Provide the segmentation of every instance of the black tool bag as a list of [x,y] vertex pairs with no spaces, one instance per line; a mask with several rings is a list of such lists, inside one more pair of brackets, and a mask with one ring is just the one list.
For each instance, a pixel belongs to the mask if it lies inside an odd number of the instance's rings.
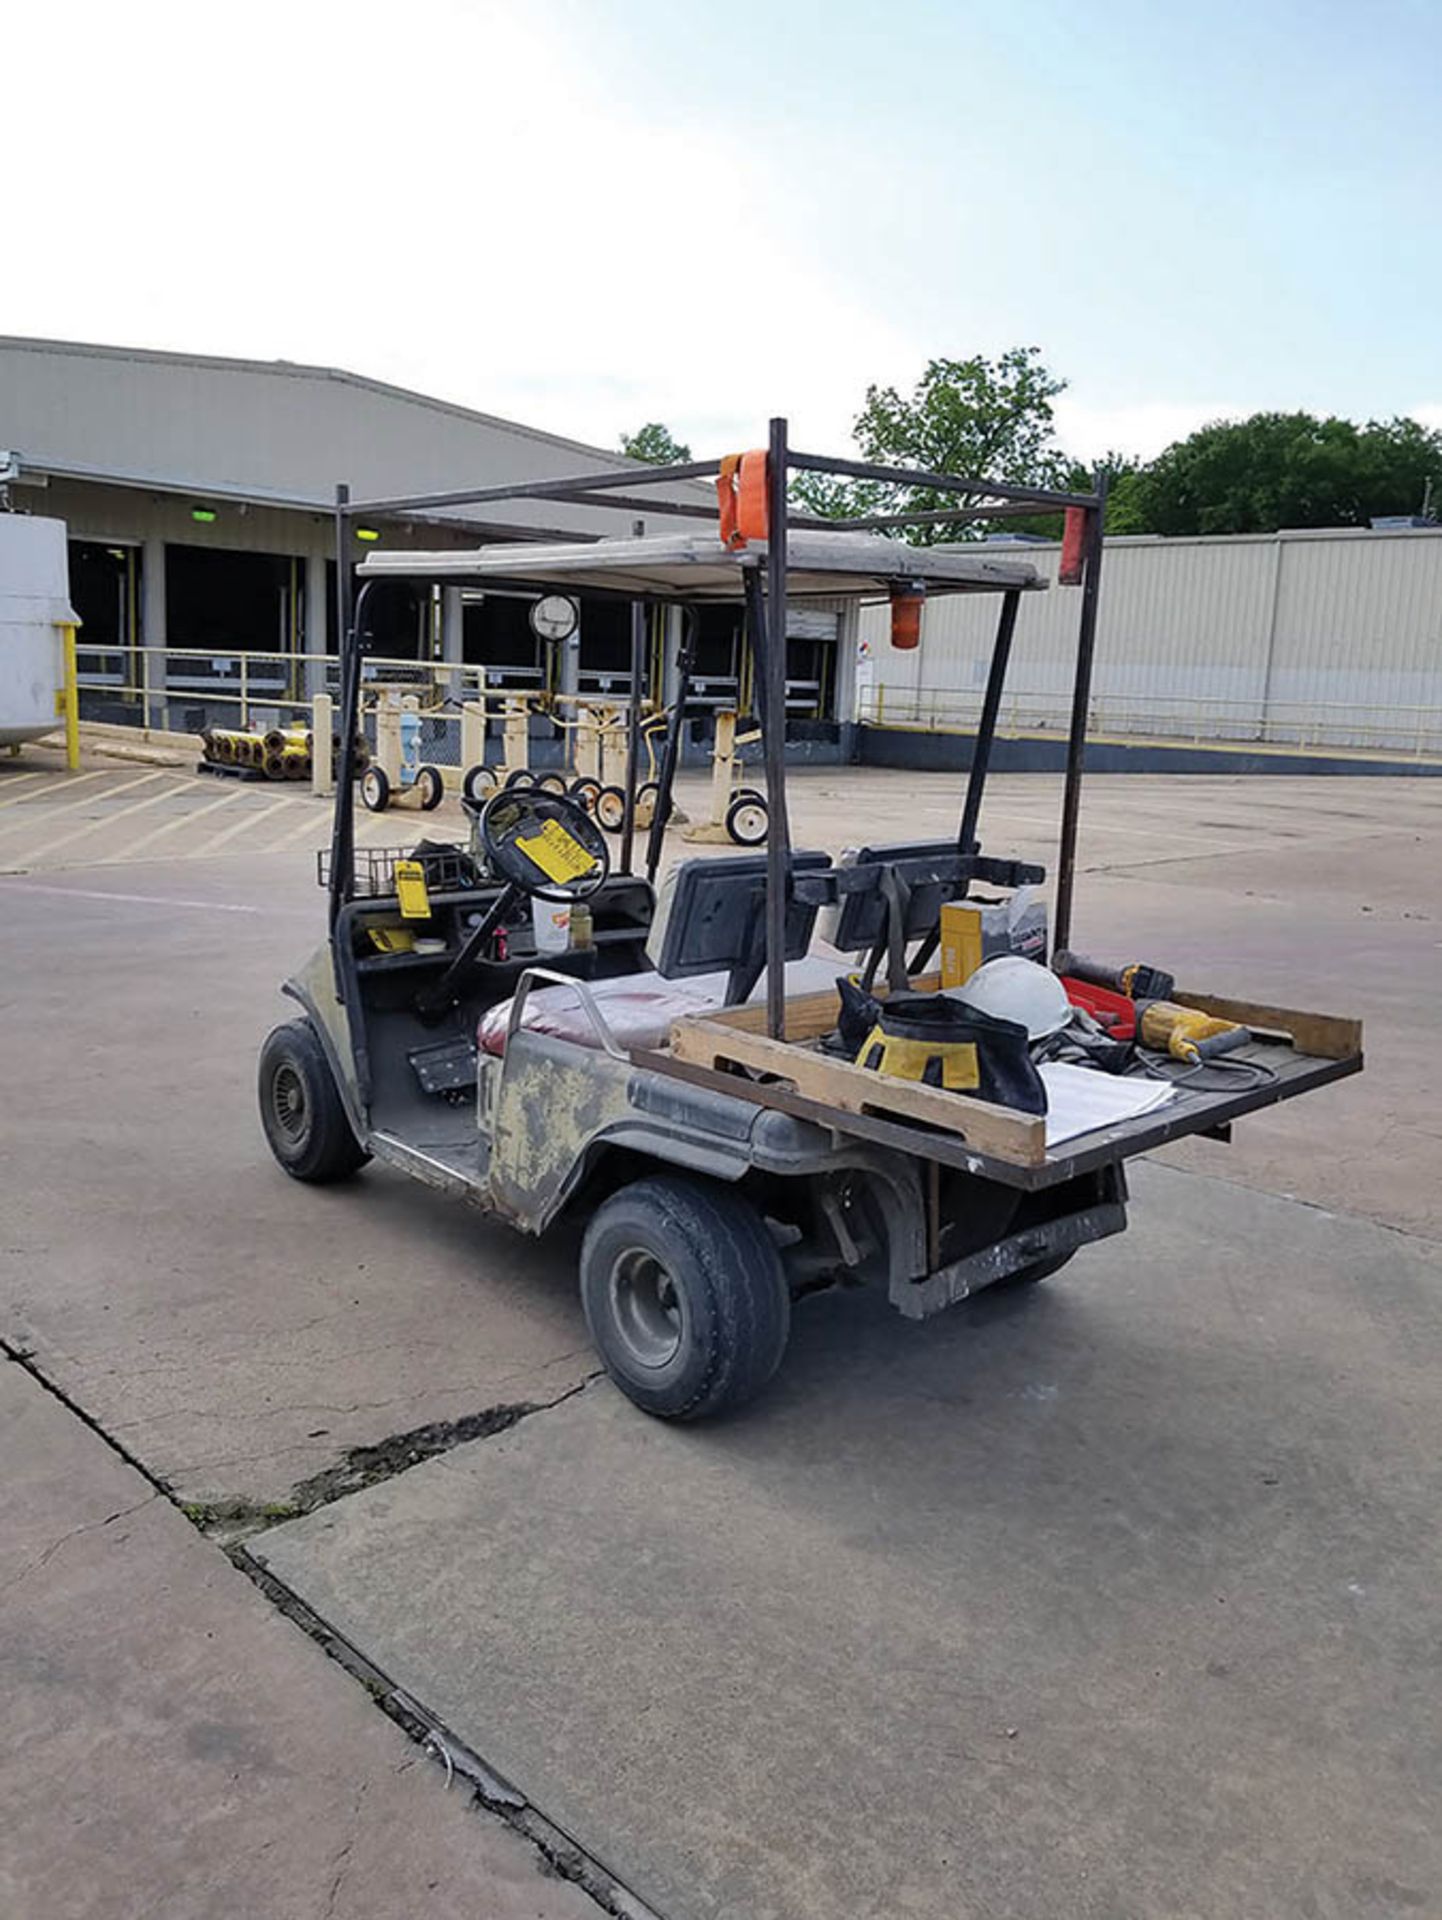
[[869,1070],[990,1101],[1027,1113],[1044,1114],[1047,1104],[1045,1088],[1031,1058],[1027,1031],[1022,1025],[986,1015],[940,993],[897,993],[882,1002],[845,979],[837,981],[841,1000],[840,1039],[848,1057]]

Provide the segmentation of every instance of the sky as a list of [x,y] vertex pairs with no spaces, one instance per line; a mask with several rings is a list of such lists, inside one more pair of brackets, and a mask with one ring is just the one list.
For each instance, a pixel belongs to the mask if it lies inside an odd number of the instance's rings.
[[1442,11],[1430,0],[1210,0],[1206,7],[1144,0],[825,0],[409,0],[248,0],[244,8],[175,0],[11,0],[3,33],[7,166],[0,332],[336,365],[605,447],[648,420],[663,420],[700,455],[760,443],[772,413],[789,415],[793,445],[843,452],[869,383],[911,386],[928,360],[1033,345],[1068,386],[1055,411],[1064,450],[1089,461],[1110,450],[1146,457],[1206,420],[1267,408],[1442,421],[1442,262],[1433,217],[1441,156]]

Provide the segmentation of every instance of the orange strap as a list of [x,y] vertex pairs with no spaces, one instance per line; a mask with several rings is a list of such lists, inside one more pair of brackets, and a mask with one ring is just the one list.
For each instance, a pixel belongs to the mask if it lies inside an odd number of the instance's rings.
[[765,448],[722,457],[716,483],[719,507],[720,537],[728,548],[740,550],[752,540],[765,540],[768,536],[768,455]]

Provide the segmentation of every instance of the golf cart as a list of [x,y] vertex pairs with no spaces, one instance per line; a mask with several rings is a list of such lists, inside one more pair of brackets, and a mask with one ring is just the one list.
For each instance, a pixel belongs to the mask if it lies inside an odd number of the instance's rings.
[[[779,1366],[794,1299],[830,1284],[880,1284],[901,1313],[920,1319],[994,1284],[1036,1281],[1126,1223],[1126,1158],[1192,1132],[1224,1137],[1234,1117],[1361,1069],[1356,1022],[1173,990],[1169,1008],[1245,1034],[1227,1061],[1143,1085],[1072,1068],[1112,1091],[1080,1126],[1025,1093],[1035,1082],[1025,1025],[983,1017],[936,1074],[907,1065],[909,1042],[875,1028],[858,1053],[844,1002],[954,1010],[932,969],[945,904],[1040,885],[1042,867],[983,853],[976,828],[1022,596],[1046,586],[1026,560],[977,543],[915,547],[878,531],[887,524],[1061,511],[1068,516],[1063,571],[1080,585],[1076,676],[1053,929],[1057,948],[1068,943],[1105,492],[1051,492],[796,453],[776,420],[766,452],[639,473],[634,468],[455,494],[336,505],[343,644],[339,767],[332,841],[319,866],[329,897],[329,939],[284,989],[301,1011],[265,1041],[259,1071],[262,1122],[277,1160],[298,1180],[337,1181],[373,1157],[537,1234],[566,1217],[586,1223],[579,1264],[583,1304],[595,1344],[616,1385],[650,1414],[688,1420],[748,1401]],[[634,750],[619,854],[571,797],[527,786],[468,800],[469,842],[357,847],[351,757],[371,608],[389,580],[420,578],[493,590],[585,593],[631,604],[633,687],[641,688],[648,609],[739,604],[756,662],[770,829],[765,851],[685,859],[658,880],[685,715],[685,642],[642,870],[638,872]],[[841,859],[791,846],[784,765],[787,600],[890,602],[895,643],[915,644],[924,597],[982,593],[1000,597],[995,641],[955,838],[856,849]],[[351,604],[350,519],[519,497],[606,505],[713,524],[659,535],[367,556]],[[837,523],[788,511],[786,477],[796,469],[860,475],[955,496],[955,510]],[[720,511],[684,497],[637,500],[625,488],[714,477]],[[536,902],[590,925],[558,953],[540,950]],[[1017,1071],[986,1079],[993,1042]]]

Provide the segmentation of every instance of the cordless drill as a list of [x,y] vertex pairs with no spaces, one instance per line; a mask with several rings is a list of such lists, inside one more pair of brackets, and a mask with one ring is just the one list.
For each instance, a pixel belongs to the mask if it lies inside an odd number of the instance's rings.
[[1168,971],[1137,961],[1120,967],[1109,967],[1087,956],[1068,950],[1060,950],[1052,955],[1051,966],[1055,973],[1106,989],[1134,1000],[1165,1000],[1175,989],[1175,979]]

